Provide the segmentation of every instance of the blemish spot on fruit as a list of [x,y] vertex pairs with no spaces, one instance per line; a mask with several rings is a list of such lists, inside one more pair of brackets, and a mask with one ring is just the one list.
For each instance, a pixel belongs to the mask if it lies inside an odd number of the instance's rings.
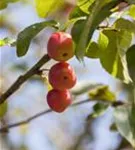
[[63,53],[63,55],[61,56],[65,57],[69,54],[67,53]]
[[67,80],[69,78],[66,76],[64,76],[64,80]]

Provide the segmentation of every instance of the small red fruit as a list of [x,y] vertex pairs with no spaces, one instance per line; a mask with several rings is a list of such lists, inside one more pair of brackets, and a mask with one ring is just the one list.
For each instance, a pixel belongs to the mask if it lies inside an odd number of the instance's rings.
[[52,67],[49,72],[49,81],[53,88],[60,90],[63,90],[72,88],[76,83],[76,77],[75,73],[73,69],[68,63],[64,62],[59,62],[61,63],[58,63],[53,66]]
[[73,41],[71,35],[67,33],[63,32],[55,32],[57,33],[53,33],[50,38],[48,42],[47,48],[48,54],[50,57],[51,58],[57,61],[65,61],[73,57],[74,55],[74,50]]
[[47,97],[47,102],[49,106],[53,111],[58,112],[59,112],[59,113],[64,111],[71,103],[71,96],[69,91],[67,90],[61,91],[54,89],[52,89],[52,90],[48,92]]

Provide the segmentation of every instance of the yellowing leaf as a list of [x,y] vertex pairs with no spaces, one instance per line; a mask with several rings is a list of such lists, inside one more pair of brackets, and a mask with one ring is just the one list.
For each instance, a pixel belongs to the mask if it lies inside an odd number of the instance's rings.
[[46,84],[48,91],[52,90],[53,88],[49,82],[47,77],[42,78],[44,79],[44,83]]
[[64,0],[35,0],[36,9],[39,16],[44,18],[45,17],[50,13],[54,12],[60,7],[64,4]]
[[11,39],[7,37],[3,39],[0,39],[0,47],[8,45],[9,46],[14,46],[15,42],[15,40],[13,39]]
[[116,97],[114,93],[111,91],[110,90],[108,86],[101,86],[95,89],[90,91],[89,94],[90,99],[103,101],[107,101],[110,102],[108,101],[112,102],[116,101]]
[[5,41],[1,40],[0,41],[0,47],[4,45],[5,45]]

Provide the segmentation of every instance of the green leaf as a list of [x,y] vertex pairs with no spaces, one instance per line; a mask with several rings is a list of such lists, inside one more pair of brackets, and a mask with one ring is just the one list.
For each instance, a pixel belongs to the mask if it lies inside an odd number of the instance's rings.
[[95,118],[96,118],[104,114],[108,107],[108,105],[103,103],[96,103],[93,107],[93,113],[88,116],[88,119]]
[[0,47],[8,45],[9,46],[15,46],[15,40],[11,39],[7,37],[3,39],[0,39]]
[[63,5],[65,1],[63,0],[35,0],[36,9],[39,16],[44,18],[45,17],[50,13],[52,13],[56,11],[59,7]]
[[89,92],[89,95],[90,99],[95,100],[103,101],[114,102],[116,101],[116,97],[114,92],[113,94],[112,90],[111,92],[108,86],[106,86],[102,85],[104,86],[99,86],[99,87],[94,89]]
[[79,38],[78,38],[80,35],[86,22],[85,20],[79,20],[75,22],[73,27],[72,28],[72,32],[71,30],[72,37],[76,45],[77,45],[78,41],[79,43]]
[[69,19],[72,20],[70,19],[80,18],[81,17],[88,16],[88,14],[84,12],[77,6],[76,6],[70,14]]
[[124,105],[122,106],[120,106],[114,109],[114,117],[117,128],[120,133],[124,138],[128,140],[133,147],[134,149],[135,147],[135,108],[134,106]]
[[92,42],[89,44],[89,48],[88,46],[85,56],[89,58],[93,58],[96,59],[100,57],[100,53],[98,45],[96,42]]
[[[93,33],[100,23],[107,17],[112,14],[111,9],[117,5],[118,3],[119,2],[115,0],[110,2],[110,0],[103,1],[97,0],[94,5],[91,12],[86,21],[81,21],[83,22],[78,21],[75,23],[71,33],[72,33],[73,39],[75,39],[76,48],[75,50],[76,56],[79,60],[83,60],[83,58],[86,52],[86,48],[89,47],[88,44],[89,43],[90,43],[91,38],[93,34]],[[75,33],[77,34],[74,34]]]
[[17,38],[17,56],[19,57],[23,56],[27,53],[31,40],[42,30],[46,27],[52,27],[56,28],[58,27],[58,23],[52,20],[50,21],[46,21],[38,23],[36,23],[26,28],[22,31],[19,34]]
[[109,43],[109,40],[107,36],[102,32],[100,32],[98,41],[98,45],[101,51],[102,54],[102,51],[106,49]]
[[67,22],[59,27],[59,31],[66,31],[68,29],[66,28],[70,28],[68,27],[74,24],[78,21],[82,21],[86,19],[85,15],[84,17],[79,17],[68,20]]
[[128,14],[135,19],[135,5],[131,5],[130,10],[129,8],[129,13]]
[[126,30],[126,31],[135,33],[135,22],[133,22],[123,18],[121,18],[117,20],[114,24],[114,28],[120,30]]
[[131,46],[127,51],[126,56],[128,68],[130,75],[133,81],[135,82],[135,44]]
[[7,102],[3,102],[5,103],[0,104],[0,118],[1,118],[6,114],[8,107],[8,106]]
[[86,52],[86,56],[90,58],[100,58],[100,55],[102,55],[104,49],[105,50],[107,47],[109,42],[108,37],[104,34],[102,33],[104,32],[100,32],[99,36],[98,43],[94,42],[91,42],[88,47]]
[[[103,50],[100,56],[100,61],[104,69],[108,72],[115,77],[120,79],[127,83],[131,82],[131,79],[128,72],[127,65],[125,57],[125,54],[127,50],[131,43],[132,39],[132,34],[129,32],[125,30],[121,30],[119,31],[115,30],[111,30],[107,29],[103,31],[103,34],[107,36],[109,40],[109,42],[106,49]],[[100,45],[102,44],[99,44],[99,48],[100,50]],[[101,49],[103,49],[102,46]]]
[[128,49],[126,54],[127,56],[127,62],[129,67],[132,66],[133,67],[134,66],[135,68],[135,44],[133,45]]
[[4,9],[9,5],[7,4],[11,3],[19,1],[20,0],[0,0],[0,10],[3,9]]

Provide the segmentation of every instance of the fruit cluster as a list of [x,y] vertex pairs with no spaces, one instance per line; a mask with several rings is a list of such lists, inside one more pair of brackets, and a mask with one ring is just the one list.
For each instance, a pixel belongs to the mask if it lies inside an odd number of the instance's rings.
[[71,35],[67,33],[63,32],[57,32],[52,34],[48,42],[47,49],[47,50],[49,57],[59,62],[52,66],[49,72],[49,77],[48,75],[49,81],[49,82],[53,88],[52,90],[48,92],[47,97],[47,102],[50,108],[54,111],[59,112],[59,113],[64,111],[71,103],[71,95],[68,89],[70,89],[75,85],[76,81],[76,77],[75,73],[73,69],[66,61],[73,57],[74,56],[74,52],[73,41]]

